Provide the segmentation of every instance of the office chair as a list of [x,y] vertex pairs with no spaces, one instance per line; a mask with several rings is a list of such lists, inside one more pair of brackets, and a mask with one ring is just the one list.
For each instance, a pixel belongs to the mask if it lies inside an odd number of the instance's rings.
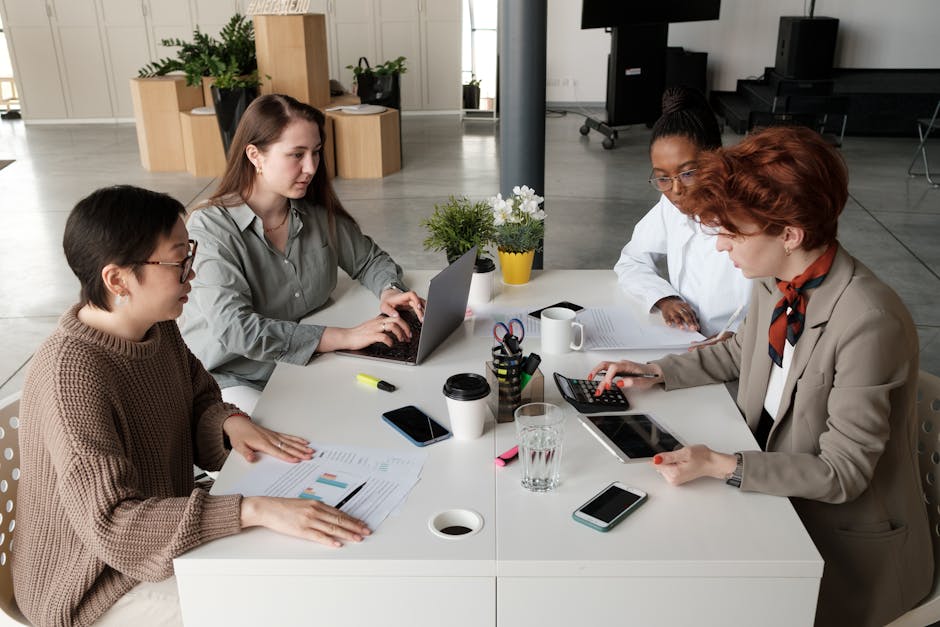
[[0,401],[0,609],[10,618],[22,624],[29,624],[18,608],[14,595],[11,568],[11,554],[15,521],[15,505],[17,497],[18,481],[20,477],[19,460],[18,419],[20,394],[17,393]]
[[[937,104],[930,118],[918,118],[916,122],[920,143],[915,151],[914,155],[908,169],[908,173],[911,177],[924,174],[928,183],[935,187],[940,187],[940,183],[934,181],[931,177],[926,149],[926,142],[932,131],[936,129],[940,129],[940,120],[938,120],[938,113],[940,113],[940,99]],[[915,172],[913,169],[919,155],[922,158],[925,168],[924,172]]]
[[887,627],[921,627],[932,624],[940,619],[940,446],[938,442],[937,431],[940,427],[940,377],[922,371],[919,373],[917,406],[920,437],[918,443],[918,460],[923,482],[924,496],[930,526],[935,563],[933,591],[920,604],[892,622]]

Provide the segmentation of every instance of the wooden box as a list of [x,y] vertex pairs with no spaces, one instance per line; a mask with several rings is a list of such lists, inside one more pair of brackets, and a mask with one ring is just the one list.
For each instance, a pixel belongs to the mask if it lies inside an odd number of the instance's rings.
[[195,115],[187,111],[178,113],[181,126],[186,170],[192,175],[198,177],[218,177],[223,175],[226,167],[226,158],[220,132],[215,115]]
[[164,76],[148,78],[133,78],[130,82],[141,163],[147,171],[181,171],[186,169],[179,112],[203,106],[203,93],[200,87],[187,87],[184,76]]
[[329,114],[333,121],[334,144],[336,163],[336,176],[343,178],[381,178],[401,169],[401,158],[399,112],[394,109],[388,109],[382,113],[366,115],[351,114],[340,111],[336,111]]
[[279,93],[288,95],[322,110],[329,105],[330,95],[325,16],[321,14],[301,14],[297,15],[257,15],[253,17],[254,23],[259,77],[261,81],[261,94]]

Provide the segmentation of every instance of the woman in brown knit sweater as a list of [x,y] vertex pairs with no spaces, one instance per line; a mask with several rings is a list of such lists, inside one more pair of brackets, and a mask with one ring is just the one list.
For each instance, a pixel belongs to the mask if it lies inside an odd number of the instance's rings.
[[98,190],[78,203],[68,218],[63,242],[66,256],[81,285],[81,301],[63,315],[57,329],[35,354],[22,392],[20,437],[22,468],[12,566],[17,603],[28,619],[36,625],[143,624],[180,624],[172,559],[197,545],[258,525],[332,546],[341,546],[341,540],[358,541],[370,533],[362,522],[312,500],[211,495],[193,485],[193,463],[210,470],[219,468],[227,455],[227,444],[252,461],[260,451],[294,463],[311,457],[313,452],[302,438],[271,431],[252,423],[237,407],[222,402],[218,386],[184,344],[175,324],[189,293],[196,243],[188,239],[181,203],[166,195],[125,186]]

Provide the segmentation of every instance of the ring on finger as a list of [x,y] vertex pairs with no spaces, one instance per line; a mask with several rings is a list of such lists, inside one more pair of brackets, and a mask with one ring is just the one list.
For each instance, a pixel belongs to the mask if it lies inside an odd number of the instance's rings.
[[281,440],[277,440],[276,445],[278,449],[283,449],[283,443]]
[[382,322],[381,325],[381,329],[384,333],[386,330],[386,322]]

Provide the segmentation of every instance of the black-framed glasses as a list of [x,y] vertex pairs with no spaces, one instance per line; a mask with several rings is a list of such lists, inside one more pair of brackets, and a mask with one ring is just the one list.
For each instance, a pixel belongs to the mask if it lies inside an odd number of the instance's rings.
[[694,182],[697,169],[691,169],[679,173],[675,176],[653,177],[648,179],[650,184],[659,191],[664,192],[673,189],[674,181],[678,181],[683,187],[687,187],[693,184]]
[[181,268],[180,279],[181,284],[185,282],[191,270],[198,245],[197,241],[190,239],[188,242],[190,247],[188,253],[181,261],[175,262],[153,261],[141,261],[136,263],[142,265],[176,266]]

